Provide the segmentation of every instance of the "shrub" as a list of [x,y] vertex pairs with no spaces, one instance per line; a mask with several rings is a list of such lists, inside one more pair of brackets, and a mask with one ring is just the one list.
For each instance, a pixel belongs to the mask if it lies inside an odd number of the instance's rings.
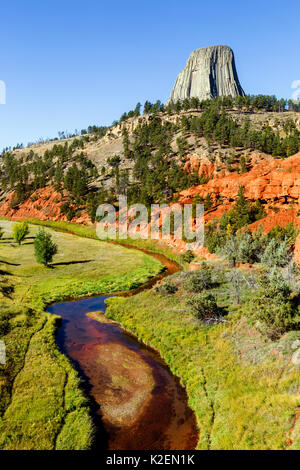
[[248,306],[251,314],[258,320],[264,323],[268,328],[268,332],[270,335],[275,337],[288,330],[298,327],[300,323],[299,309],[298,305],[299,301],[298,296],[294,297],[291,294],[291,290],[288,284],[280,272],[275,269],[274,268],[269,277],[263,274],[259,280],[259,286],[256,292],[248,301]]
[[9,204],[11,209],[17,209],[19,205],[19,202],[16,196],[14,195],[11,199],[10,204]]
[[232,235],[226,241],[225,245],[223,245],[223,247],[219,249],[220,254],[224,255],[229,262],[232,263],[233,267],[235,267],[239,259],[239,241],[237,237],[238,236]]
[[187,250],[184,254],[182,258],[183,260],[183,262],[188,263],[192,262],[195,258],[196,257],[194,253],[190,250]]
[[202,267],[202,269],[200,269],[190,274],[190,275],[185,281],[183,285],[184,288],[191,291],[196,293],[200,292],[205,289],[210,289],[213,285],[212,277],[211,273],[211,269],[207,267]]
[[281,242],[287,239],[289,245],[293,245],[294,244],[298,234],[299,234],[299,229],[298,229],[294,226],[292,222],[291,222],[286,225],[286,227],[282,227],[278,225],[271,229],[268,235],[269,239],[275,238],[277,242]]
[[40,229],[34,241],[34,245],[35,255],[37,262],[46,266],[52,261],[53,257],[57,252],[57,245],[52,241],[51,234],[42,229]]
[[68,210],[66,216],[67,214],[67,220],[70,221],[76,216],[76,212],[75,211],[71,206]]
[[174,294],[178,289],[178,287],[176,286],[168,280],[166,280],[159,285],[155,287],[155,291],[156,293],[165,294],[169,294],[167,295]]
[[63,203],[60,208],[60,213],[64,215],[66,215],[70,207],[70,203],[71,202],[67,201]]
[[218,222],[216,219],[206,225],[205,230],[205,245],[211,254],[212,253],[216,253],[218,250],[222,245],[224,242],[225,236],[224,232],[218,231]]
[[201,320],[214,321],[220,316],[220,310],[217,304],[215,296],[212,294],[206,294],[202,293],[194,296],[187,300],[187,304],[190,308],[191,311],[195,317]]
[[24,221],[24,222],[19,223],[14,225],[13,228],[13,237],[16,242],[20,245],[27,235],[28,235],[29,231],[28,223]]
[[251,263],[255,261],[256,257],[256,253],[255,244],[253,243],[253,239],[250,233],[245,233],[240,237],[238,249],[238,258],[239,262],[246,263]]
[[253,263],[259,261],[261,258],[267,242],[267,236],[263,234],[261,229],[258,229],[252,233],[248,230],[240,231],[236,234],[232,234],[228,236],[224,241],[222,246],[217,250],[219,253],[227,258],[227,260],[235,266],[237,262],[248,263]]
[[283,266],[287,265],[291,258],[290,253],[290,247],[287,239],[281,242],[276,241],[274,237],[268,244],[261,258],[262,263],[270,267],[277,266],[283,267]]

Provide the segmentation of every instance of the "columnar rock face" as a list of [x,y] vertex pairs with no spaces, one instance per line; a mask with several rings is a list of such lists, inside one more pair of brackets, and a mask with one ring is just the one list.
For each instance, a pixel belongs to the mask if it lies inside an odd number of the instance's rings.
[[175,102],[186,98],[197,97],[201,100],[211,99],[220,96],[235,96],[239,95],[244,96],[245,94],[239,82],[235,65],[233,50],[227,46],[219,45],[198,49],[192,52],[184,69],[180,72],[178,76],[170,97],[171,101]]

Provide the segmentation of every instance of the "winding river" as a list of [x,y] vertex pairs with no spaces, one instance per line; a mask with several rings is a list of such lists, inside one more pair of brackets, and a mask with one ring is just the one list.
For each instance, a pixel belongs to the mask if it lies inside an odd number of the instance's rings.
[[[86,394],[90,397],[92,413],[97,430],[96,449],[123,450],[187,450],[195,448],[198,438],[195,416],[187,404],[186,392],[156,352],[140,343],[136,338],[123,331],[119,325],[105,318],[105,300],[109,296],[101,296],[61,303],[48,307],[48,311],[62,317],[62,324],[57,333],[57,343],[61,351],[69,357],[82,377]],[[139,288],[122,295],[133,295],[152,286],[159,278],[178,271],[178,266],[163,255],[149,253],[163,263],[167,269],[163,273]]]

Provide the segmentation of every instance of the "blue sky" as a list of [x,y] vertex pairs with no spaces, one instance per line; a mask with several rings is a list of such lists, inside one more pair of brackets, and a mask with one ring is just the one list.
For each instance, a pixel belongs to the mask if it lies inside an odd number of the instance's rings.
[[239,1],[233,0],[208,2],[199,0],[106,1],[48,0],[43,2],[32,0],[1,2],[0,57],[0,77],[7,85],[7,100],[5,105],[0,105],[0,148],[22,142],[26,144],[39,138],[54,137],[58,131],[80,129],[92,124],[109,124],[140,101],[160,99],[166,101],[174,84],[177,75],[184,66],[191,50],[209,45],[226,44],[234,49],[240,81],[246,93],[253,94],[264,93],[290,98],[292,81],[300,79],[299,34],[300,2],[295,0],[265,0]]

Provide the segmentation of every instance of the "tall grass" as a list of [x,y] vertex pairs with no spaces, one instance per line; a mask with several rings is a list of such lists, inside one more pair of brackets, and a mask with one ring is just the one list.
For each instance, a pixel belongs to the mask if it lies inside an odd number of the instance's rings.
[[[186,306],[186,300],[190,296],[180,288],[177,293],[172,295],[160,295],[153,292],[144,292],[129,298],[108,298],[106,316],[119,322],[122,326],[137,335],[139,339],[158,350],[174,374],[180,377],[187,391],[191,408],[195,411],[199,428],[199,438],[198,449],[283,449],[288,447],[287,439],[293,424],[293,418],[300,399],[299,386],[299,371],[291,364],[292,342],[297,336],[297,332],[289,333],[275,343],[263,337],[244,319],[235,314],[229,316],[227,323],[210,327],[204,326],[192,316]],[[299,427],[293,431],[293,448],[299,448]],[[220,285],[219,290],[221,295],[225,285]]]

